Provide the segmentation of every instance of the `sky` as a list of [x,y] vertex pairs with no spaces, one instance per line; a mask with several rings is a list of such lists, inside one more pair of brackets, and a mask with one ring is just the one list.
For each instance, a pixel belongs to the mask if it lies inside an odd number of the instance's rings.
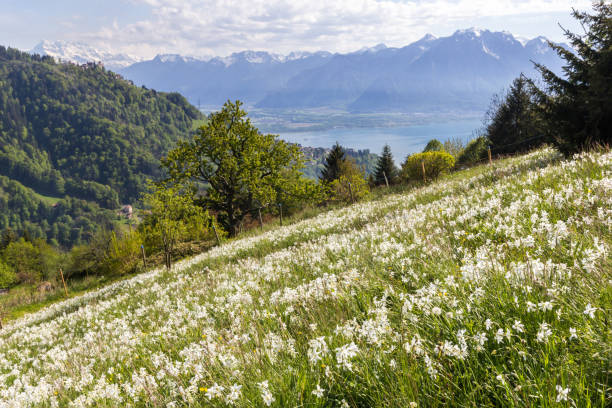
[[81,42],[112,53],[125,53],[141,58],[151,58],[158,54],[176,54],[198,56],[223,56],[242,50],[260,50],[283,54],[295,51],[315,51],[348,52],[382,43],[388,46],[404,46],[430,33],[437,36],[451,35],[455,30],[472,27],[485,28],[494,31],[508,31],[517,36],[531,38],[542,35],[559,42],[565,38],[559,24],[577,33],[581,29],[570,14],[572,7],[581,10],[590,10],[591,0],[293,0],[0,0],[0,45],[29,50],[42,40],[60,40]]

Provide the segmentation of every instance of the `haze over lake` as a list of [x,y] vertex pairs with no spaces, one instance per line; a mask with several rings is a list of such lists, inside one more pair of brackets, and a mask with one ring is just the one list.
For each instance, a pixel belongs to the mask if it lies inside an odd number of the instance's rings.
[[469,140],[472,136],[473,131],[481,126],[481,121],[476,119],[467,119],[446,122],[396,127],[350,128],[339,128],[317,131],[295,132],[280,132],[280,137],[287,141],[311,147],[330,147],[337,142],[346,147],[360,150],[368,149],[373,153],[379,154],[386,143],[390,145],[396,163],[400,164],[408,154],[422,151],[428,141],[435,138],[443,142],[448,139],[458,137],[465,141]]

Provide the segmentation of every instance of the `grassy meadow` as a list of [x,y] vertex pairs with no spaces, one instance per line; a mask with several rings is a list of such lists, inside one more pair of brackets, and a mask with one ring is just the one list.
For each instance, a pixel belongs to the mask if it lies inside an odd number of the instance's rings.
[[543,149],[525,155],[454,173],[430,185],[319,214],[312,218],[229,241],[202,254],[176,264],[171,270],[157,269],[62,301],[8,323],[0,333],[0,407],[444,407],[607,407],[612,405],[612,160],[611,151],[584,153],[566,161],[554,149]]

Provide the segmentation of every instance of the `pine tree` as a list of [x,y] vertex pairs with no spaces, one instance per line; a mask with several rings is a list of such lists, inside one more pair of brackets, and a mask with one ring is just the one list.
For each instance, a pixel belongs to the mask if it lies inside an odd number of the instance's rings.
[[397,176],[397,169],[394,163],[391,151],[389,145],[385,145],[382,152],[381,156],[378,160],[374,175],[374,181],[375,185],[386,185],[385,174],[389,183],[392,184]]
[[515,79],[507,92],[503,95],[494,97],[491,107],[488,113],[489,123],[486,128],[486,135],[491,145],[491,149],[494,154],[503,154],[526,151],[538,146],[546,141],[542,124],[542,118],[540,114],[528,79],[522,75]]
[[427,144],[423,151],[423,152],[440,151],[444,151],[444,147],[442,143],[438,140],[436,139],[431,139]]
[[564,30],[565,35],[569,40],[576,53],[559,45],[548,42],[550,46],[567,62],[563,69],[567,77],[560,77],[541,64],[535,64],[541,74],[546,85],[546,89],[539,92],[549,132],[555,144],[564,154],[568,155],[597,144],[612,145],[612,3],[600,1],[594,4],[594,15],[574,10],[572,14],[586,30],[584,35],[574,34],[568,30]]
[[325,158],[324,167],[321,172],[320,180],[324,182],[330,183],[340,177],[342,164],[346,161],[346,154],[344,149],[343,149],[337,141]]

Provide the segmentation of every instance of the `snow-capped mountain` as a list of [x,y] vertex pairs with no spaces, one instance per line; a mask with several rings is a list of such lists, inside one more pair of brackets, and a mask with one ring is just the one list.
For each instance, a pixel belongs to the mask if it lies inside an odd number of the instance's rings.
[[152,60],[137,63],[118,71],[122,75],[138,84],[164,91],[179,91],[193,102],[208,106],[219,106],[228,99],[238,99],[261,108],[290,109],[328,107],[367,112],[376,111],[419,111],[464,110],[471,112],[485,110],[492,95],[510,84],[512,80],[522,73],[533,77],[537,76],[532,61],[540,62],[557,72],[561,70],[562,61],[548,45],[548,41],[543,36],[532,39],[517,39],[509,32],[495,32],[472,28],[457,31],[452,35],[439,38],[429,34],[417,41],[404,47],[391,47],[381,44],[345,54],[295,52],[285,56],[259,51],[243,51],[225,57],[205,58],[191,58],[174,55],[158,56]]
[[77,42],[55,41],[45,41],[41,42],[28,52],[32,54],[37,54],[50,56],[63,61],[68,61],[80,64],[91,62],[102,62],[109,70],[117,70],[129,66],[142,60],[141,58],[125,54],[116,54],[106,51],[100,50],[86,44]]

